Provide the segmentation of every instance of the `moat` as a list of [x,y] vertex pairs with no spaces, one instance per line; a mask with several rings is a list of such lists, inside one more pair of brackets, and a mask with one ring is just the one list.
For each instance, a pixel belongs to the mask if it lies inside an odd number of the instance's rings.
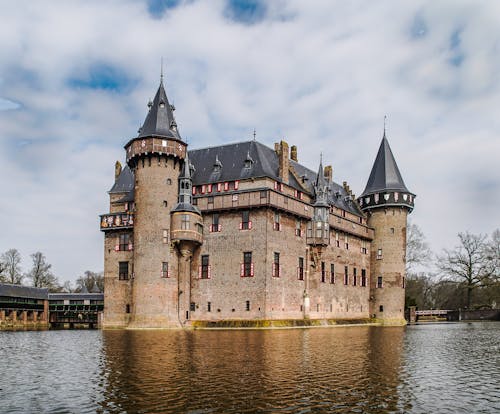
[[353,326],[349,327],[274,330],[206,331],[60,331],[0,332],[0,356],[2,376],[0,384],[0,413],[91,413],[95,412],[166,413],[351,413],[500,413],[500,322],[473,322],[390,327]]

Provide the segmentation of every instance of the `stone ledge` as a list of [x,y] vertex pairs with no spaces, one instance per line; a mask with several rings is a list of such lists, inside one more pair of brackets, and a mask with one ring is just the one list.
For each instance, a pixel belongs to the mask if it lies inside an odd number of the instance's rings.
[[232,320],[210,321],[192,321],[189,326],[194,329],[274,329],[295,328],[326,327],[360,325],[380,325],[380,323],[371,319],[291,319],[289,320]]

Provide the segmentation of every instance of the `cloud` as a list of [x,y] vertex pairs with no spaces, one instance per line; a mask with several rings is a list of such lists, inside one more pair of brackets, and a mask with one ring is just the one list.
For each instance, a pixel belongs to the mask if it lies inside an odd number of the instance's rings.
[[498,156],[500,152],[499,85],[500,6],[493,2],[454,1],[405,3],[360,1],[348,2],[316,1],[123,1],[95,2],[20,2],[3,5],[0,35],[0,174],[7,178],[2,187],[0,252],[15,246],[22,251],[26,268],[30,252],[43,251],[61,279],[74,279],[86,269],[102,270],[102,236],[98,229],[98,215],[107,211],[107,191],[112,184],[114,160],[124,158],[122,145],[135,135],[146,114],[148,100],[153,97],[159,82],[160,62],[163,56],[167,94],[175,106],[180,132],[193,148],[251,139],[255,127],[258,140],[268,145],[283,138],[299,147],[299,160],[316,171],[320,151],[324,154],[325,164],[332,163],[336,182],[347,181],[358,194],[363,190],[381,139],[384,115],[388,115],[387,131],[390,143],[407,186],[418,195],[412,220],[423,228],[434,250],[453,245],[458,231],[489,232],[494,228],[495,207],[500,203]]

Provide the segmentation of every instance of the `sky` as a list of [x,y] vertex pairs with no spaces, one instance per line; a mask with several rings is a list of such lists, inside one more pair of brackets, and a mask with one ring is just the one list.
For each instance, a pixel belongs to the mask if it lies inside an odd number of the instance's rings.
[[176,107],[175,115],[181,135],[192,149],[252,139],[255,128],[257,140],[269,146],[282,139],[298,147],[298,160],[315,171],[322,152],[324,164],[332,164],[335,182],[347,181],[357,196],[363,191],[381,140],[387,115],[387,136],[407,188],[417,195],[411,221],[420,227],[434,252],[457,245],[457,232],[490,233],[500,225],[500,1],[355,1],[163,0],[16,1],[0,0],[0,180],[0,253],[15,247],[22,253],[22,270],[30,270],[30,254],[42,250],[60,281],[74,280],[86,270],[103,270],[103,235],[99,230],[99,215],[107,212],[116,159],[124,162],[123,144],[135,136],[147,113],[147,101],[154,96],[160,81],[161,59],[168,98]]

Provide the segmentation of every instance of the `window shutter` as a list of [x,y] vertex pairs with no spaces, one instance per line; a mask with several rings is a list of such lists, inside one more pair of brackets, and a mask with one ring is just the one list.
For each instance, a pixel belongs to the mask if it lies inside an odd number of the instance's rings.
[[115,246],[115,251],[119,251],[119,246],[117,243]]
[[296,190],[294,190],[294,197],[297,198],[298,196],[298,191]]
[[211,265],[208,265],[208,279],[211,279]]
[[208,184],[207,192],[210,193],[212,192],[212,184]]
[[252,221],[249,221],[248,224],[248,228],[249,230],[252,229]]
[[250,274],[253,278],[254,274],[254,265],[252,261],[251,266],[251,267],[250,271],[251,270]]
[[196,186],[193,186],[192,189],[192,195],[195,195],[196,193]]
[[198,276],[200,280],[202,277],[202,267],[200,264],[198,271],[199,269]]
[[133,249],[133,243],[129,243],[128,248],[129,251],[132,251]]
[[276,267],[275,263],[273,263],[272,266],[272,277],[276,277],[276,273],[275,271]]
[[206,187],[207,186],[203,185],[201,187],[201,193],[204,194],[205,194]]
[[241,263],[240,270],[240,276],[243,277],[244,275],[244,263]]
[[278,182],[274,182],[274,189],[277,190],[278,190]]
[[239,229],[242,230],[243,228],[243,222],[240,222],[239,225]]
[[221,232],[222,227],[220,223],[218,226],[218,231]]
[[224,189],[225,191],[229,190],[229,182],[224,182]]
[[238,190],[239,185],[239,181],[237,179],[234,184],[234,189],[237,190]]
[[220,192],[221,191],[221,187],[222,187],[221,183],[217,183],[217,191]]

